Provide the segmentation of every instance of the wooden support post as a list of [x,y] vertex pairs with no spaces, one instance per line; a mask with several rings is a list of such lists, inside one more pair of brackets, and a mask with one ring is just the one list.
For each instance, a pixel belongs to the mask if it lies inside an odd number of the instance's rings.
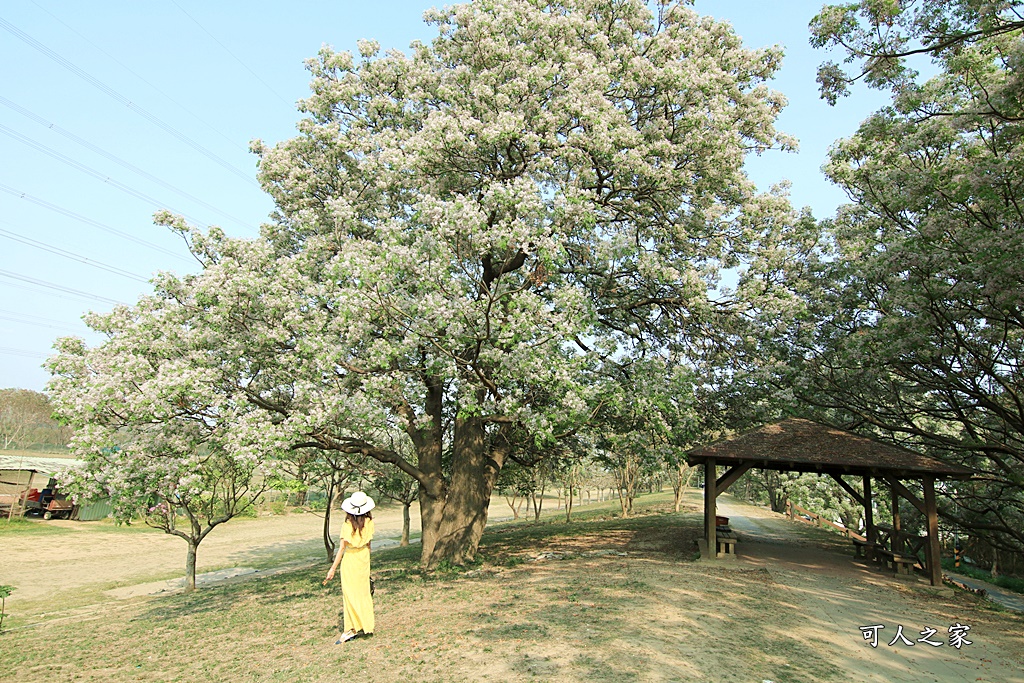
[[864,504],[865,526],[868,543],[875,543],[876,534],[874,529],[872,492],[871,485],[871,481],[869,476],[863,476],[863,498]]
[[717,470],[714,458],[708,458],[705,463],[705,488],[704,495],[706,539],[709,557],[713,558],[717,557],[717,539],[716,530],[717,496],[716,486],[717,478]]
[[891,540],[891,551],[898,554],[903,552],[903,544],[901,518],[900,514],[899,493],[896,487],[891,487],[892,519],[893,534]]
[[938,533],[937,508],[933,477],[924,477],[922,481],[924,493],[924,503],[926,512],[928,535],[928,545],[927,549],[929,578],[932,586],[942,586],[942,571],[940,561],[940,551]]
[[868,474],[863,477],[863,496],[865,527],[865,534],[868,545],[864,551],[868,560],[874,560],[874,553],[872,545],[876,542],[876,534],[874,526],[872,504],[873,506],[871,486],[871,480]]

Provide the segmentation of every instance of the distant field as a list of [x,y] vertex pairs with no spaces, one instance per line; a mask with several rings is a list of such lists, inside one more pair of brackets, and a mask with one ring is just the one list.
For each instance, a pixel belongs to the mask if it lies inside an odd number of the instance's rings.
[[54,449],[31,450],[19,449],[8,449],[0,450],[0,455],[15,457],[51,457],[73,459],[71,452],[66,449]]

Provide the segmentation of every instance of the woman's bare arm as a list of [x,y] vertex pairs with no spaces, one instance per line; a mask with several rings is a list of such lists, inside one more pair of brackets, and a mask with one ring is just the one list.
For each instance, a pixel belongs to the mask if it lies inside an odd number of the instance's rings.
[[323,583],[325,585],[333,578],[340,563],[347,543],[342,539],[340,542],[335,559]]

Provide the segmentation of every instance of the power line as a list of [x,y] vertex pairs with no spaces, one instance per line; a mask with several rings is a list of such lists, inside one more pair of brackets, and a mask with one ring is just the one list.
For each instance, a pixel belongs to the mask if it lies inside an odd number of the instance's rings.
[[[148,202],[158,208],[169,208],[167,204],[118,181],[45,145],[37,142],[26,136],[0,123],[0,132],[34,149],[60,161],[136,198]],[[202,227],[207,227],[206,225],[180,211],[176,211],[187,218],[191,222]]]
[[67,69],[113,99],[119,102],[171,135],[250,184],[258,187],[258,184],[253,177],[235,166],[133,102],[115,90],[89,74],[75,64],[33,38],[4,19],[0,17],[0,27]]
[[[4,309],[0,309],[0,317],[15,322],[37,325],[70,331],[75,331],[74,328],[67,326],[64,321],[56,320],[51,318],[13,311]],[[80,324],[85,325],[83,321],[79,321]]]
[[117,164],[202,206],[247,228],[254,228],[244,221],[163,180],[74,134],[0,95],[0,103],[58,134],[63,136]]
[[10,316],[0,313],[0,320],[4,320],[17,323],[30,325],[74,333],[80,331],[67,326],[58,324],[56,325],[21,318],[20,316]]
[[136,281],[148,284],[148,280],[125,270],[99,262],[52,245],[47,244],[0,228],[0,235],[21,243],[95,267]]
[[0,183],[0,190],[19,198],[30,202],[47,209],[92,226],[130,241],[189,263],[195,262],[174,251],[124,232],[69,210]]
[[0,269],[0,277],[4,277],[20,281],[66,293],[83,298],[90,299],[103,303],[114,305],[124,304],[122,302],[61,285]]
[[[95,49],[106,56],[171,102],[190,115],[195,119],[233,145],[237,146],[238,142],[221,131],[187,107],[176,100],[170,95],[109,53],[100,46],[36,2],[32,0],[36,6],[66,28],[77,35],[84,41],[89,44]],[[248,145],[241,145],[242,149],[248,151]]]
[[41,358],[45,359],[49,357],[49,354],[38,352],[30,351],[8,347],[0,347],[0,354],[7,355],[34,358]]
[[221,42],[197,20],[191,15],[174,0],[170,0],[182,13],[192,21],[227,53],[233,58],[276,97],[289,108],[295,105],[289,102],[268,84],[254,71]]
[[41,323],[51,323],[57,325],[62,325],[64,322],[57,320],[40,316],[3,309],[0,309],[0,314],[4,314],[12,316],[18,316],[26,319],[25,322],[33,321],[37,321]]
[[39,287],[34,287],[30,285],[25,285],[14,282],[6,282],[0,281],[0,284],[5,286],[33,292],[42,293],[49,296],[66,300],[87,301],[85,298],[72,295],[63,295],[55,292],[49,291]]

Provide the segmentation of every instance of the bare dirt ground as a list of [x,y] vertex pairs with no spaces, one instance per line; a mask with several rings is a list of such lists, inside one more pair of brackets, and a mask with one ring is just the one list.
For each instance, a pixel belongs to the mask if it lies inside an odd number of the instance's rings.
[[[0,670],[78,681],[256,681],[419,680],[428,681],[533,680],[600,681],[845,682],[852,681],[1024,683],[1024,616],[1001,611],[972,593],[933,591],[925,582],[901,580],[853,561],[851,547],[842,537],[785,520],[782,516],[723,497],[720,508],[740,535],[737,562],[692,561],[701,520],[699,491],[692,491],[681,514],[673,514],[665,496],[653,496],[636,518],[621,519],[608,507],[577,523],[512,524],[494,528],[480,551],[487,558],[478,569],[424,574],[415,567],[414,552],[377,555],[376,636],[337,646],[341,601],[339,585],[322,585],[323,565],[183,594],[115,600],[103,594],[76,615],[42,619],[34,627],[19,620],[0,642]],[[207,567],[218,558],[234,566],[269,561],[305,541],[319,563],[319,519],[298,516],[247,521],[221,528],[223,550],[207,550]],[[140,555],[163,556],[155,541],[167,542],[169,567],[178,572],[184,549],[158,535],[110,530],[120,564],[141,563]],[[5,538],[0,563],[9,567],[6,541],[17,540],[24,561],[42,540],[87,544],[71,532],[47,537]],[[61,579],[21,574],[31,591],[61,590]],[[948,627],[957,623],[970,626],[968,646],[950,647]],[[88,591],[107,578],[71,573],[68,579]],[[380,510],[380,529],[398,531],[399,516]],[[864,640],[860,627],[880,625],[877,647]],[[121,568],[123,581],[149,578],[146,571]],[[892,642],[899,626],[914,645]],[[938,648],[918,641],[929,627]]]
[[[794,635],[827,650],[836,666],[850,673],[849,680],[874,682],[967,681],[1024,681],[1019,645],[1003,639],[1004,633],[986,633],[984,624],[970,622],[953,601],[943,598],[951,594],[951,588],[934,594],[924,578],[898,579],[874,567],[852,561],[846,541],[838,540],[833,548],[823,546],[819,532],[807,538],[808,529],[787,520],[780,514],[723,498],[719,508],[742,538],[737,549],[738,567],[758,567],[768,571],[783,602],[794,606],[805,616],[795,627]],[[949,646],[949,627],[958,624],[972,626],[966,637],[973,642],[959,649]],[[863,636],[862,627],[881,625],[875,649]],[[944,643],[940,647],[921,642],[925,628],[937,630],[928,640]],[[913,646],[897,639],[898,626]]]
[[[183,540],[152,529],[118,528],[99,523],[62,520],[38,520],[38,524],[60,529],[62,533],[45,535],[25,534],[3,537],[0,558],[0,583],[16,586],[16,590],[7,601],[9,611],[44,610],[48,601],[56,607],[81,605],[102,600],[106,590],[183,577],[187,546]],[[323,517],[314,513],[290,513],[285,515],[232,520],[214,529],[200,545],[197,556],[197,574],[234,567],[270,568],[299,561],[327,561],[322,537]],[[387,545],[386,539],[400,539],[402,524],[401,507],[381,505],[374,512],[379,548]],[[509,511],[502,501],[492,503],[492,516],[505,516]],[[411,527],[414,535],[419,529],[418,505],[411,508]],[[332,517],[332,535],[337,537],[342,517],[336,510]],[[122,591],[127,598],[131,591]]]

